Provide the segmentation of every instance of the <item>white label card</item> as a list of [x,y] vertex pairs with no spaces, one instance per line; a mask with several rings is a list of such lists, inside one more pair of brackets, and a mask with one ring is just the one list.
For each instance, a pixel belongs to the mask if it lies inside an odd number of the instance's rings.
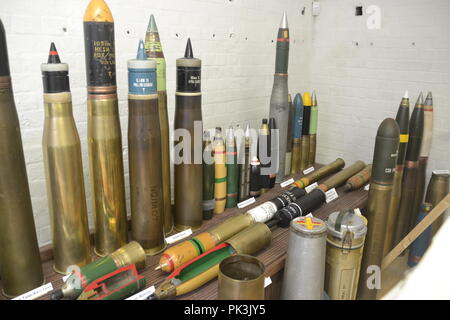
[[364,190],[368,191],[370,187],[370,184],[367,184],[364,188]]
[[70,276],[70,274],[63,276],[62,279],[63,283],[64,281],[65,283]]
[[256,200],[253,196],[252,198],[250,198],[237,204],[237,207],[240,208],[240,209],[245,207],[256,202]]
[[326,202],[328,203],[338,198],[338,195],[335,188],[334,188],[330,189],[330,190],[326,192]]
[[166,238],[166,242],[169,244],[171,244],[176,242],[187,237],[192,234],[192,230],[190,229],[188,229],[183,231],[179,233],[178,233]]
[[449,170],[433,170],[433,173],[437,175],[442,174],[449,174]]
[[356,215],[362,216],[362,214],[359,208],[355,208],[354,211]]
[[281,187],[283,188],[290,185],[294,183],[294,179],[292,178],[290,179],[285,181],[281,183],[280,184]]
[[303,174],[305,174],[305,175],[310,173],[314,171],[315,170],[314,167],[309,167],[311,168],[306,168],[308,169],[303,170]]
[[264,288],[268,286],[272,283],[272,281],[270,277],[265,277],[264,286]]
[[314,182],[314,183],[306,187],[305,186],[305,190],[308,194],[309,193],[314,189],[318,187],[318,183],[316,182]]
[[156,287],[152,286],[148,288],[143,290],[132,296],[124,300],[146,300],[149,296],[155,292],[155,288]]
[[51,282],[41,286],[21,295],[17,297],[12,299],[13,300],[33,300],[38,298],[53,290],[53,286]]

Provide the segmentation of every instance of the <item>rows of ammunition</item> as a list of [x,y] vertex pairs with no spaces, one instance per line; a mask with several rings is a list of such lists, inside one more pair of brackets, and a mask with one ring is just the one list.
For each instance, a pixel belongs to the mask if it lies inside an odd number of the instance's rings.
[[[204,129],[202,119],[201,60],[194,57],[191,41],[187,40],[184,56],[176,60],[175,135],[172,147],[169,137],[166,84],[166,64],[155,19],[151,16],[145,38],[138,43],[137,58],[128,60],[128,150],[131,220],[130,243],[127,217],[122,142],[116,83],[114,20],[104,0],[92,0],[86,10],[83,23],[86,64],[89,171],[94,221],[94,251],[100,258],[92,260],[80,139],[73,116],[68,64],[61,62],[55,43],[51,43],[47,63],[41,64],[45,117],[42,142],[48,203],[52,235],[54,271],[70,275],[63,287],[52,292],[52,299],[106,300],[126,298],[146,287],[146,278],[138,273],[146,267],[146,255],[161,254],[157,269],[170,274],[148,299],[169,299],[191,292],[219,276],[219,297],[230,299],[262,299],[264,263],[249,256],[269,246],[274,228],[290,228],[288,249],[281,295],[281,299],[323,299],[325,290],[330,299],[374,299],[378,290],[367,287],[370,266],[380,266],[383,258],[449,191],[449,173],[437,171],[433,173],[424,198],[427,163],[431,147],[433,120],[433,104],[431,91],[424,101],[421,93],[409,120],[409,99],[407,93],[402,99],[396,119],[386,118],[377,129],[372,165],[359,160],[347,167],[341,158],[319,168],[314,168],[316,160],[318,109],[316,92],[297,93],[293,99],[288,93],[289,31],[286,12],[283,16],[277,38],[274,81],[270,101],[269,117],[264,119],[258,131],[247,126],[243,135],[232,125],[224,134],[219,126],[214,134]],[[0,272],[4,296],[14,297],[41,285],[44,281],[32,210],[19,124],[12,91],[5,32],[0,20],[0,165],[2,176],[0,181]],[[203,222],[249,198],[261,196],[289,176],[311,168],[309,172],[271,200],[234,215],[188,240],[167,248],[166,237],[173,230],[198,230]],[[370,184],[365,218],[350,210],[331,213],[326,222],[308,214],[327,203],[328,192],[342,185],[347,193],[360,188]],[[433,235],[441,224],[441,219],[425,231],[411,246],[408,263],[412,267],[420,261]],[[174,152],[174,204],[172,209],[170,178],[170,148]],[[242,278],[232,279],[248,269],[239,269],[239,265],[252,264],[254,272]],[[313,191],[304,189],[320,179],[320,183]]]

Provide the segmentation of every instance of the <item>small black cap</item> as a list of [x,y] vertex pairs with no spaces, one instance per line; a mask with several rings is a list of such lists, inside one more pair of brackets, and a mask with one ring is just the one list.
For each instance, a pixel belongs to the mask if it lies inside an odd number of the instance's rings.
[[194,58],[193,52],[191,44],[190,38],[188,38],[186,47],[185,52],[184,58]]
[[48,61],[47,63],[51,64],[56,63],[61,63],[58,52],[57,51],[56,47],[54,43],[55,42],[52,42],[50,48],[49,52]]

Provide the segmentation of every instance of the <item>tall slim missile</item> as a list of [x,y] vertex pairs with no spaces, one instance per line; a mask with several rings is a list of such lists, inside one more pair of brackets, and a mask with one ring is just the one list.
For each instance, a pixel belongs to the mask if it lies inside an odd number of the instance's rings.
[[276,138],[278,139],[277,148],[277,152],[272,155],[276,173],[277,175],[276,182],[280,182],[284,180],[285,166],[285,159],[288,129],[289,112],[288,93],[288,70],[289,48],[289,32],[286,12],[284,12],[278,32],[276,50],[274,82],[271,95],[270,104],[270,117],[274,117],[278,128],[278,134]]
[[401,241],[408,232],[410,220],[413,213],[415,195],[419,163],[419,155],[422,141],[424,121],[423,100],[422,92],[420,93],[411,116],[409,124],[409,140],[406,153],[404,173],[402,181],[402,187],[400,204],[399,206],[394,235],[393,247]]
[[309,92],[304,92],[303,97],[303,106],[304,104],[303,113],[302,135],[301,146],[301,153],[300,170],[304,170],[308,167],[309,161],[310,143],[309,126],[310,128],[311,105],[312,105],[311,98]]
[[[272,158],[272,154],[276,155],[276,143],[272,143],[272,138],[275,138],[276,136],[277,129],[276,122],[275,118],[271,117],[270,116],[268,126],[269,132],[268,145],[268,149],[270,152],[268,155],[270,160]],[[271,189],[275,186],[276,180],[276,171],[271,169],[269,175],[269,189]],[[271,167],[272,163],[272,159],[269,162],[269,167]]]
[[409,231],[413,228],[417,218],[421,210],[425,190],[426,178],[426,171],[429,154],[430,153],[433,127],[433,104],[432,93],[428,91],[424,104],[423,108],[424,112],[424,117],[423,136],[419,156],[419,164],[417,176],[416,190],[415,195],[414,202],[413,213],[410,218],[409,227]]
[[249,196],[250,171],[250,148],[251,144],[250,129],[249,125],[247,125],[245,132],[244,140],[241,147],[239,155],[240,159],[239,164],[239,172],[240,170],[239,179],[240,183],[239,188],[239,201],[245,201]]
[[215,172],[215,184],[214,188],[215,202],[214,213],[217,214],[223,213],[225,209],[226,202],[227,186],[227,178],[226,155],[225,143],[224,141],[221,127],[217,127],[213,143],[214,156]]
[[402,181],[404,169],[405,156],[409,139],[409,96],[407,91],[406,91],[400,103],[396,117],[396,121],[400,129],[400,138],[399,149],[394,177],[393,187],[390,202],[387,221],[383,254],[385,256],[393,247],[393,240],[398,214],[398,209],[400,204],[400,200],[402,187]]
[[236,206],[238,198],[238,177],[239,173],[238,169],[237,158],[236,139],[235,139],[233,127],[230,127],[227,132],[226,145],[226,169],[227,173],[226,186],[226,208],[232,208]]
[[291,174],[295,174],[300,172],[301,157],[302,147],[301,149],[302,143],[302,136],[303,114],[303,100],[301,94],[297,93],[295,96],[293,106],[294,104],[294,116],[291,135],[292,135],[293,144],[292,149]]
[[21,137],[20,126],[13,96],[5,31],[2,21],[0,19],[0,177],[0,264],[0,275],[2,282],[2,291],[5,296],[10,297],[17,296],[43,284],[44,280],[41,264],[32,207]]
[[210,220],[213,216],[213,212],[215,205],[214,191],[215,179],[214,175],[215,171],[214,164],[214,157],[212,144],[209,131],[204,131],[203,142],[203,206],[203,220]]
[[144,42],[140,40],[138,50],[137,57],[128,61],[128,103],[129,109],[128,132],[129,165],[130,187],[130,195],[132,238],[140,244],[148,255],[154,255],[162,251],[166,246],[164,228],[162,164],[161,150],[160,123],[156,78],[156,62],[147,59],[144,49]]
[[65,274],[69,266],[76,265],[81,267],[91,262],[91,250],[85,191],[80,139],[72,112],[72,106],[67,63],[61,63],[55,44],[51,43],[48,62],[41,65],[44,93],[44,102],[45,114],[43,138],[42,140],[49,212],[52,229],[52,237],[54,261],[53,267],[56,272]]
[[[174,192],[175,190],[175,215],[174,219],[175,228],[180,231],[186,229],[191,228],[195,230],[201,227],[202,221],[202,186],[203,180],[202,169],[202,137],[203,129],[201,105],[201,59],[194,58],[190,39],[188,38],[184,57],[177,59],[176,64],[177,70],[174,129],[183,129],[188,131],[191,136],[183,138],[181,143],[184,147],[180,164],[175,163],[174,169],[175,181]],[[175,154],[175,157],[180,157],[180,155]],[[189,141],[184,141],[184,139],[189,139]]]
[[173,216],[171,208],[171,190],[170,167],[170,154],[169,131],[168,113],[167,108],[166,75],[166,63],[161,43],[157,26],[153,14],[151,14],[145,38],[145,48],[148,59],[154,60],[156,63],[157,85],[159,114],[161,137],[161,149],[163,192],[163,201],[164,229],[166,234],[170,233],[173,228]]
[[366,218],[368,219],[368,228],[362,262],[360,276],[358,294],[359,299],[375,300],[377,291],[375,288],[369,287],[370,277],[372,274],[371,267],[376,266],[381,267],[386,229],[387,213],[389,206],[398,151],[400,130],[397,122],[391,118],[386,118],[380,125],[378,129],[375,141],[375,146],[373,158],[372,176],[371,176]]
[[261,168],[260,180],[261,188],[261,194],[267,192],[270,188],[270,174],[269,172],[271,163],[270,162],[271,151],[270,151],[270,139],[269,128],[267,119],[262,119],[262,123],[259,130],[258,141],[258,159],[261,164],[260,168]]
[[[247,227],[257,222],[266,222],[273,218],[274,214],[279,210],[298,199],[306,195],[306,191],[302,189],[310,184],[343,168],[345,164],[343,159],[338,158],[334,161],[320,168],[298,180],[294,183],[295,187],[281,193],[269,201],[267,201],[249,210],[243,214],[238,214],[231,217],[218,224],[209,230],[199,234],[192,238],[169,248],[162,254],[157,268],[165,272],[171,272],[178,267],[233,236]],[[258,161],[256,157],[254,160]]]
[[289,93],[288,97],[289,115],[288,125],[287,142],[286,150],[285,163],[285,176],[289,175],[291,172],[292,149],[292,140],[293,138],[291,133],[294,119],[294,108],[291,95]]
[[313,91],[312,94],[312,100],[310,116],[310,121],[309,130],[310,140],[309,159],[307,167],[313,166],[315,162],[316,154],[316,142],[318,118],[318,112],[317,99],[315,91]]
[[103,0],[91,0],[85,12],[83,26],[84,24],[85,55],[88,97],[87,101],[88,109],[88,142],[90,177],[94,218],[95,222],[95,253],[100,256],[105,256],[127,243],[127,233],[126,206],[122,149],[122,141],[118,107],[116,80],[114,29],[114,21],[109,8]]

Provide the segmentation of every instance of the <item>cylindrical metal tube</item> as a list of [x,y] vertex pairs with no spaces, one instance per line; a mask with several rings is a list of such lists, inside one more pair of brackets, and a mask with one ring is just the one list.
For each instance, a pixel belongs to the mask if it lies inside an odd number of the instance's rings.
[[[181,161],[175,161],[174,169],[175,181],[174,189],[175,195],[175,215],[174,220],[175,228],[180,231],[190,228],[196,230],[201,227],[203,217],[202,210],[202,202],[203,198],[202,191],[203,178],[202,153],[202,137],[203,129],[201,105],[201,60],[193,57],[193,54],[190,39],[188,39],[184,58],[177,59],[176,63],[177,69],[177,81],[176,86],[174,131],[182,131],[189,134],[179,143],[182,147]],[[174,159],[181,156],[174,150]]]
[[339,212],[335,212],[329,215],[327,222],[328,233],[327,238],[326,261],[325,284],[325,289],[331,300],[354,300],[356,297],[364,242],[367,231],[366,223],[362,217],[354,214],[354,210],[347,210]]
[[327,176],[340,170],[345,167],[345,162],[342,158],[337,158],[336,160],[320,168],[315,170],[307,175],[298,180],[294,181],[294,185],[300,188],[304,188],[309,185],[317,181],[322,178]]
[[312,100],[310,118],[309,134],[310,136],[310,145],[308,167],[312,166],[315,164],[316,152],[316,144],[317,130],[318,116],[318,112],[317,101],[315,91],[313,91],[312,96]]
[[312,105],[311,98],[309,92],[304,92],[303,97],[303,106],[304,104],[303,113],[302,136],[301,155],[300,170],[304,170],[308,167],[309,159],[310,143],[309,126],[310,128],[311,105]]
[[173,216],[171,208],[171,203],[170,158],[169,127],[167,105],[166,78],[166,63],[156,23],[153,15],[151,15],[146,34],[145,41],[145,47],[148,58],[156,62],[158,100],[161,136],[161,150],[163,193],[164,231],[167,235],[173,230]]
[[250,197],[259,197],[261,194],[261,175],[260,177],[261,169],[260,163],[258,159],[259,158],[254,157],[251,161],[250,166],[250,191],[249,193]]
[[214,154],[215,174],[215,184],[214,189],[215,201],[214,214],[219,214],[224,212],[226,203],[227,183],[226,153],[224,140],[222,134],[222,129],[219,127],[217,127],[213,143]]
[[292,146],[292,128],[294,120],[294,109],[291,96],[289,93],[288,98],[289,118],[288,122],[287,141],[286,151],[285,162],[285,174],[286,176],[290,174],[291,172]]
[[267,192],[270,188],[270,174],[269,174],[271,151],[270,146],[271,148],[270,139],[269,128],[267,119],[263,119],[261,126],[259,130],[258,141],[258,159],[260,162],[260,170],[261,170],[260,174],[261,194]]
[[219,265],[218,286],[218,300],[264,300],[264,281],[265,265],[258,259],[248,255],[235,255],[224,259]]
[[238,183],[239,174],[237,160],[237,154],[236,143],[234,135],[234,131],[232,127],[230,127],[227,135],[226,144],[226,169],[227,173],[226,186],[226,208],[232,208],[236,206],[238,198]]
[[298,92],[295,96],[293,104],[294,106],[294,116],[292,130],[290,133],[292,136],[293,144],[292,149],[291,174],[295,174],[300,172],[302,148],[302,137],[303,115],[303,111],[304,109],[302,97]]
[[239,178],[240,183],[239,188],[239,201],[244,201],[249,197],[250,177],[250,146],[251,142],[250,137],[250,129],[248,125],[247,126],[245,133],[244,141],[241,148],[239,166],[240,173]]
[[371,176],[372,164],[369,164],[362,170],[353,176],[349,179],[347,181],[344,187],[344,191],[348,191],[355,190],[362,187],[365,184],[369,182]]
[[[425,202],[430,203],[435,206],[449,193],[450,175],[448,171],[442,172],[437,171],[433,171],[427,189],[425,198]],[[441,226],[445,218],[445,212],[432,224],[432,233],[431,237],[434,236]]]
[[314,217],[300,217],[293,220],[290,225],[287,254],[281,291],[281,300],[321,300],[323,296],[324,286],[324,279],[326,252],[326,240],[327,228],[323,221]]
[[[46,178],[47,194],[52,234],[54,270],[59,273],[65,274],[69,266],[76,265],[81,267],[91,262],[91,251],[84,182],[80,140],[72,112],[72,103],[70,90],[68,82],[68,65],[60,62],[53,42],[50,51],[49,63],[41,64],[44,86],[44,100],[45,116],[43,137],[42,141]],[[51,77],[62,77],[63,73],[67,79],[67,85],[52,83]]]
[[399,144],[399,127],[396,121],[391,118],[386,118],[380,125],[376,135],[373,161],[372,176],[370,182],[370,188],[368,196],[367,212],[366,217],[368,220],[368,228],[359,281],[358,296],[361,299],[375,299],[377,291],[376,287],[373,288],[368,286],[368,279],[372,273],[370,270],[373,266],[381,268],[381,263],[383,258],[383,254],[387,217],[388,212],[397,157]]
[[266,224],[258,222],[248,227],[240,232],[236,234],[225,242],[232,246],[236,253],[241,254],[248,254],[250,255],[255,253],[263,248],[267,247],[270,243],[272,234],[269,228]]
[[161,147],[160,124],[156,78],[156,62],[146,59],[142,40],[139,46],[137,59],[128,60],[128,76],[129,84],[128,103],[129,109],[128,132],[129,165],[130,187],[131,224],[132,238],[142,246],[148,255],[154,255],[162,251],[166,246],[164,228],[163,193],[162,188],[162,168]]
[[215,205],[214,190],[215,180],[214,159],[213,150],[209,131],[204,131],[203,148],[203,219],[208,220],[212,218]]
[[363,169],[367,165],[363,162],[364,161],[358,160],[350,166],[337,173],[325,181],[320,184],[319,187],[320,188],[324,191],[328,191],[330,189],[334,187],[338,187],[346,182],[348,178],[354,175]]
[[[269,130],[268,149],[270,152],[269,157],[272,158],[272,154],[276,156],[277,148],[276,143],[275,143],[277,135],[277,130],[278,130],[276,125],[275,118],[271,117],[268,124]],[[272,159],[269,163],[269,189],[271,189],[275,186],[277,173],[275,169],[277,168],[273,167],[272,166]]]
[[15,297],[43,284],[44,280],[43,276],[30,195],[18,116],[14,101],[10,75],[7,46],[4,27],[0,19],[0,177],[0,265],[0,273],[3,294],[8,297]]
[[[424,230],[414,241],[411,245],[409,252],[408,263],[409,267],[414,267],[418,264],[425,253],[429,245],[431,238],[431,233],[432,229],[430,225],[429,227]],[[425,202],[426,203],[422,203],[421,209],[417,217],[415,225],[419,224],[433,208],[433,205]]]
[[95,251],[97,255],[104,256],[112,252],[126,243],[127,237],[126,205],[122,151],[122,141],[116,90],[115,50],[114,37],[114,22],[110,10],[104,1],[96,1],[92,0],[86,9],[83,22],[84,28],[87,85],[88,97],[87,101],[88,109],[88,143],[90,176],[95,229]]

